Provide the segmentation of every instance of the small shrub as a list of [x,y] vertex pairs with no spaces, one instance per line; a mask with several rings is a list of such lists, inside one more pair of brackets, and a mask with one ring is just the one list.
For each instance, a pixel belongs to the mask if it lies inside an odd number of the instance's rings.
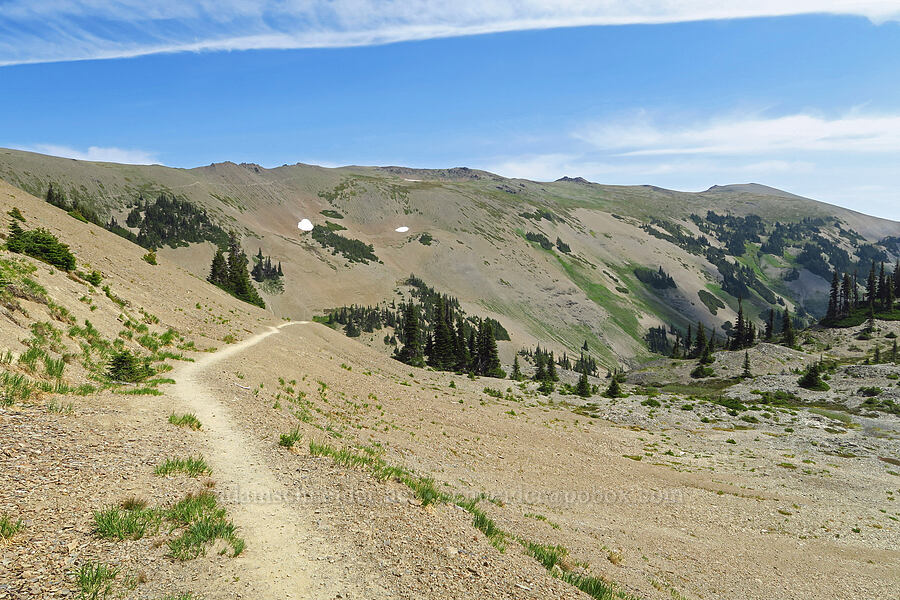
[[153,373],[148,360],[141,361],[141,359],[128,350],[124,350],[115,354],[110,361],[108,366],[107,375],[111,380],[131,383],[141,381]]
[[25,231],[17,223],[13,222],[10,226],[10,232],[6,244],[8,250],[15,253],[28,255],[48,263],[64,271],[72,271],[75,267],[75,258],[66,244],[61,243],[55,236],[45,229],[41,228]]
[[641,405],[646,406],[653,408],[657,408],[661,406],[660,402],[654,398],[648,398],[641,402]]
[[803,388],[815,391],[826,391],[830,389],[830,386],[821,379],[821,366],[817,363],[811,363],[806,369],[803,375],[798,380],[798,385]]
[[151,265],[157,265],[157,259],[155,251],[151,251],[147,253],[142,256],[142,260],[146,262]]
[[870,386],[866,387],[860,387],[858,390],[858,394],[865,397],[874,397],[879,395],[884,391],[880,388],[875,386]]
[[90,283],[95,286],[99,286],[102,281],[102,275],[99,271],[93,270],[91,273],[84,276],[84,279]]
[[14,207],[6,213],[11,217],[19,221],[24,222],[25,218],[18,207]]
[[711,368],[701,364],[699,364],[690,372],[690,376],[695,379],[711,377],[714,373]]

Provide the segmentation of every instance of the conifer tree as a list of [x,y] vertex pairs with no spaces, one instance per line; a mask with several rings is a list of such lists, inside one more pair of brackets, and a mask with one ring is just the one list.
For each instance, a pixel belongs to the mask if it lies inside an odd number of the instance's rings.
[[535,364],[535,372],[532,378],[536,381],[543,381],[547,379],[547,371],[546,373],[544,354],[541,352],[539,346],[534,356]]
[[891,361],[896,364],[897,362],[897,341],[895,338],[893,341],[891,353]]
[[866,301],[869,307],[874,307],[876,296],[877,298],[877,281],[875,271],[875,262],[872,261],[867,283],[867,296]]
[[768,319],[766,323],[765,334],[765,341],[771,341],[774,335],[774,331],[775,313],[774,308],[770,308],[769,315]]
[[210,272],[208,279],[211,283],[220,287],[225,287],[228,283],[228,269],[224,255],[220,248],[218,249],[215,254],[212,261]]
[[883,260],[880,264],[880,271],[878,281],[878,287],[877,294],[882,309],[887,309],[887,281],[885,275],[885,269]]
[[466,372],[470,369],[471,358],[467,344],[465,332],[465,326],[461,317],[458,317],[456,323],[456,334],[455,338],[456,350],[456,370],[460,372]]
[[742,378],[749,378],[753,376],[750,370],[750,363],[749,354],[746,350],[744,359],[743,366]]
[[782,344],[789,347],[794,347],[796,344],[796,337],[793,326],[793,321],[789,310],[787,307],[783,313],[782,332]]
[[404,307],[404,316],[402,329],[404,346],[397,353],[398,359],[407,364],[414,366],[422,366],[424,365],[418,307],[411,302]]
[[875,346],[873,361],[874,364],[879,364],[881,361],[881,350],[879,345]]
[[591,389],[587,373],[586,362],[584,358],[584,354],[582,354],[580,364],[581,362],[582,368],[581,373],[575,390],[578,395],[585,398],[591,396]]
[[746,326],[743,309],[742,298],[738,297],[738,303],[739,307],[731,345],[731,349],[736,350],[740,349],[744,346],[746,335]]
[[900,258],[898,258],[893,272],[894,288],[894,294],[896,298],[900,298]]
[[547,361],[547,379],[554,382],[559,381],[559,376],[558,376],[555,362],[553,352],[551,351],[548,356]]
[[851,309],[851,291],[852,281],[849,273],[844,272],[841,291],[840,314],[843,317],[849,316]]
[[491,377],[501,378],[506,376],[501,368],[496,341],[493,330],[493,327],[489,321],[481,321],[479,324],[479,358],[480,370],[478,374]]
[[347,323],[344,328],[345,335],[348,337],[358,337],[361,333],[359,328],[353,319],[350,319]]
[[518,354],[515,354],[514,360],[512,368],[512,372],[510,378],[515,381],[521,381],[522,377],[518,359]]
[[832,323],[837,319],[839,312],[839,279],[837,270],[834,270],[831,285],[828,304],[825,319],[826,323]]
[[608,386],[603,395],[609,398],[618,398],[622,396],[621,387],[616,376],[615,375],[610,378],[610,382]]
[[698,321],[695,346],[694,353],[694,357],[698,357],[703,355],[706,351],[707,347],[707,339],[705,335],[705,331],[702,322]]

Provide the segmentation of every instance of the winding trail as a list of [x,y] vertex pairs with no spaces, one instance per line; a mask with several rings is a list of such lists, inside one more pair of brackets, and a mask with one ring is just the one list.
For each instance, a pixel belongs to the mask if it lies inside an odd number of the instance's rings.
[[235,421],[227,406],[206,389],[200,379],[203,372],[220,362],[236,355],[278,333],[281,328],[293,325],[306,325],[309,321],[298,321],[283,324],[183,366],[177,371],[176,384],[170,389],[180,408],[194,412],[200,419],[208,448],[207,460],[210,464],[218,487],[234,492],[223,499],[247,544],[247,550],[241,555],[242,575],[258,598],[309,598],[323,590],[313,590],[310,578],[317,567],[303,550],[311,537],[298,506],[290,503],[290,490],[281,483],[274,472],[267,467],[264,457],[272,448],[264,448]]

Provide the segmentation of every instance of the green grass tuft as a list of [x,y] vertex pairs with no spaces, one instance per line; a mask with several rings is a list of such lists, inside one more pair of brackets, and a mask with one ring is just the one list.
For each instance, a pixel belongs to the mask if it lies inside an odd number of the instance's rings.
[[75,577],[79,590],[78,600],[102,600],[108,597],[112,591],[112,582],[119,575],[120,569],[105,564],[89,561],[80,566],[75,573]]
[[187,413],[180,415],[173,413],[168,418],[169,423],[181,427],[187,427],[193,430],[199,430],[201,427],[201,423],[194,413]]
[[24,522],[20,519],[14,519],[4,513],[3,515],[0,515],[0,539],[7,540],[16,534],[24,528]]
[[198,455],[197,457],[177,458],[174,457],[168,458],[162,463],[156,467],[154,473],[160,476],[181,473],[194,477],[211,474],[211,470],[203,457]]
[[131,509],[117,506],[113,506],[94,512],[94,533],[99,537],[108,539],[131,540],[140,539],[146,535],[153,535],[158,531],[163,517],[158,510],[132,505]]

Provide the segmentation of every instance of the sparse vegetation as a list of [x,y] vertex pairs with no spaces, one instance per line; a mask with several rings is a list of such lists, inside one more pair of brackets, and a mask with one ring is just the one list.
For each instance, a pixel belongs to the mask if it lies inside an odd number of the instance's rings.
[[187,413],[179,415],[173,413],[168,416],[168,423],[181,427],[186,427],[193,430],[199,430],[201,427],[201,423],[194,413]]
[[163,476],[182,473],[192,477],[197,477],[201,475],[207,475],[211,474],[211,470],[203,457],[199,456],[195,457],[194,456],[183,458],[168,458],[162,463],[155,468],[154,473],[159,476]]

